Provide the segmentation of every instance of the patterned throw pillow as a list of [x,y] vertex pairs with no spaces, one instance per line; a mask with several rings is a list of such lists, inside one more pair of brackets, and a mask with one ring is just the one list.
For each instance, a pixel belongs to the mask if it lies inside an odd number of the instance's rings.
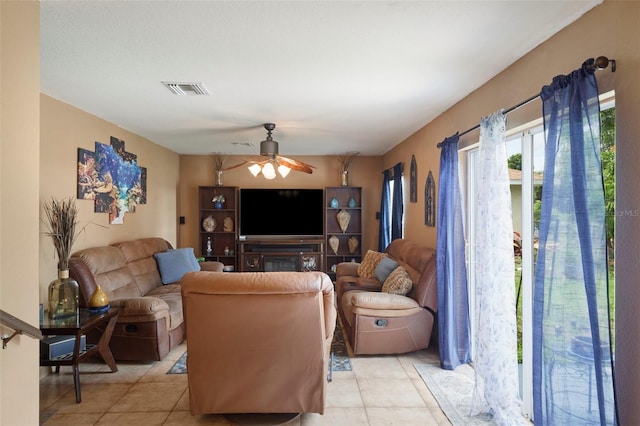
[[378,264],[387,254],[384,253],[368,250],[358,268],[357,272],[359,277],[368,278],[374,277],[374,271]]
[[392,294],[397,294],[405,296],[409,293],[411,289],[413,284],[411,279],[409,275],[405,269],[401,265],[392,272],[384,282],[381,291]]

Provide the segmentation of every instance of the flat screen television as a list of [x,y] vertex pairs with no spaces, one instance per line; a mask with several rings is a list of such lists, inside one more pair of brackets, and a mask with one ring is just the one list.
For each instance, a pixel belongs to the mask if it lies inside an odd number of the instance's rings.
[[241,188],[239,203],[239,233],[241,238],[253,239],[288,238],[322,238],[324,233],[324,196],[323,189],[281,189],[263,188],[259,189]]

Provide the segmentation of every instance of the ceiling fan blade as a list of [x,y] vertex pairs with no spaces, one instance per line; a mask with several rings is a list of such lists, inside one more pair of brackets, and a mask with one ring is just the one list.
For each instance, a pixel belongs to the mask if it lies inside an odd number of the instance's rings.
[[315,167],[306,163],[278,155],[277,159],[281,164],[286,166],[293,170],[302,172],[312,174],[312,168],[316,168]]
[[223,168],[222,171],[226,171],[231,170],[245,165],[250,162],[246,160],[243,161],[235,165]]

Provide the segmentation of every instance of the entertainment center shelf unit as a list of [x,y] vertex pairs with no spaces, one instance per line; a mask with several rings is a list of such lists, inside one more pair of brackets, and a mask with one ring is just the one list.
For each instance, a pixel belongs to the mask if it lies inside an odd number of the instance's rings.
[[[355,187],[339,186],[339,187],[325,187],[325,222],[326,256],[326,272],[333,277],[335,273],[334,266],[341,262],[360,262],[362,258],[362,187]],[[340,224],[339,214],[343,215],[347,212],[349,219],[344,232]],[[337,251],[333,250],[337,244]]]
[[[210,261],[218,261],[237,270],[236,247],[238,216],[238,187],[210,186],[200,186],[199,191],[199,255]],[[214,197],[223,196],[225,201],[220,205],[213,202]]]
[[[340,262],[360,261],[362,237],[362,191],[360,187],[327,187],[323,189],[241,189],[237,187],[211,186],[199,186],[199,255],[208,260],[219,261],[237,271],[323,271],[334,277],[334,265]],[[216,205],[213,200],[222,195],[226,201],[221,205]],[[250,207],[242,213],[243,197],[247,198],[243,203]],[[277,235],[286,233],[290,228],[292,236]],[[255,229],[259,230],[254,235],[250,231]],[[306,222],[299,226],[301,219]]]
[[324,239],[307,239],[297,240],[275,239],[273,240],[238,240],[238,246],[241,272],[258,271],[262,272],[281,271],[323,271],[323,251]]

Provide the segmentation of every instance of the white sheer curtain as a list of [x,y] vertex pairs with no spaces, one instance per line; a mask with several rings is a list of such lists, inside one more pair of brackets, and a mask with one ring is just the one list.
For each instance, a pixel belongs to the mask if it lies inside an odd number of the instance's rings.
[[514,272],[513,232],[510,185],[508,172],[505,133],[505,116],[501,111],[481,119],[479,152],[476,170],[476,216],[474,221],[477,242],[475,247],[476,307],[476,328],[475,341],[476,355],[474,365],[476,382],[472,403],[471,416],[483,413],[491,414],[498,425],[527,424],[520,411],[517,353]]

